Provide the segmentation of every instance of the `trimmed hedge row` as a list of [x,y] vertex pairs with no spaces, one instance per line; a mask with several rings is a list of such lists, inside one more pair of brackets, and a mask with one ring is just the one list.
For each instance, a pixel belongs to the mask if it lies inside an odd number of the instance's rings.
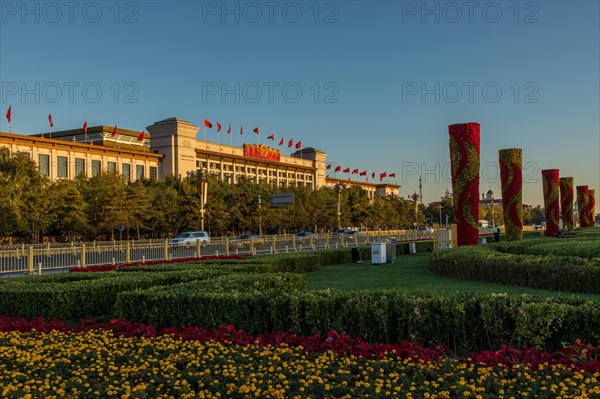
[[600,294],[600,261],[589,257],[600,249],[600,240],[565,239],[561,240],[546,239],[544,240],[529,240],[500,243],[492,245],[461,247],[443,251],[432,256],[429,268],[435,275],[511,285],[525,286],[542,289]]
[[[110,273],[74,273],[73,276],[86,275],[86,277],[68,281],[38,281],[37,276],[5,284],[0,287],[0,307],[2,315],[11,316],[20,316],[28,318],[42,317],[57,318],[78,321],[85,318],[95,317],[113,312],[118,293],[138,289],[147,289],[154,286],[169,285],[185,282],[207,279],[221,275],[225,272],[221,270],[190,270],[177,272],[124,274]],[[93,275],[98,277],[88,278]]]
[[424,293],[413,295],[396,290],[361,291],[356,292],[267,290],[263,292],[207,292],[179,289],[175,290],[159,289],[158,290],[127,292],[119,294],[116,306],[119,318],[161,326],[197,325],[207,329],[215,328],[222,324],[233,324],[252,334],[280,330],[305,335],[324,333],[332,329],[354,336],[360,336],[372,342],[399,343],[403,340],[417,341],[427,345],[443,343],[459,353],[500,347],[502,343],[512,346],[532,346],[549,350],[561,347],[561,343],[582,339],[592,342],[600,341],[600,309],[597,302],[563,298],[543,299],[527,296],[455,294],[447,295]]

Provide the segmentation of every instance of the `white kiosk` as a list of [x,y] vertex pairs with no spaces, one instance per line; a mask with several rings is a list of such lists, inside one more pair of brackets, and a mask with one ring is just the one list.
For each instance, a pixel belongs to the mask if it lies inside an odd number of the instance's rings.
[[386,243],[372,243],[371,246],[371,261],[372,265],[386,264]]

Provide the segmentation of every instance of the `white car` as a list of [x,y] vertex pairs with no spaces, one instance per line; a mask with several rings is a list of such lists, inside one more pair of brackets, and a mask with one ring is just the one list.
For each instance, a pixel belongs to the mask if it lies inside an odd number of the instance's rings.
[[204,248],[210,241],[210,237],[209,237],[207,232],[203,231],[190,231],[188,232],[184,232],[170,241],[170,245],[190,246],[195,245],[198,240]]

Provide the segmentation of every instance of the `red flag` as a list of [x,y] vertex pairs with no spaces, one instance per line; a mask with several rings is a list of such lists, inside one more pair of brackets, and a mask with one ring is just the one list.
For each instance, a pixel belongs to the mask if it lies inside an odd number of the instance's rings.
[[204,127],[212,128],[212,126],[213,126],[211,122],[205,118],[203,123]]
[[284,138],[282,137],[278,145],[281,146],[284,144]]
[[292,147],[293,145],[293,139],[290,139],[288,143],[288,148]]
[[372,177],[374,180],[375,176],[375,172],[372,172]]
[[116,124],[112,132],[111,137],[115,137],[115,136],[117,133],[117,126]]
[[269,139],[273,141],[274,141],[274,134],[271,135],[266,138]]
[[217,132],[221,132],[220,131],[222,127],[218,121],[217,123]]
[[295,147],[296,149],[300,149],[302,145],[302,141],[300,139],[300,141],[296,143]]
[[227,133],[230,134],[231,132],[231,123],[229,123],[229,125]]
[[354,169],[352,172],[352,174],[358,174],[359,172],[359,170],[358,169]]
[[366,172],[367,174],[366,170],[362,172],[361,171],[360,176],[366,176]]
[[327,164],[326,169],[331,169],[332,165],[333,164]]
[[87,119],[84,123],[83,128],[84,134],[87,134],[88,127],[87,123]]
[[11,123],[12,115],[12,106],[13,105],[9,106],[8,111],[7,109],[6,117],[8,121],[8,123]]
[[240,135],[243,135],[243,126],[241,126],[240,129]]
[[50,113],[48,117],[49,122],[51,129],[53,126],[53,121],[52,116]]
[[137,141],[143,141],[145,136],[145,134],[143,130],[138,136],[137,139]]
[[350,168],[349,167],[345,169],[344,168],[343,173],[349,173],[350,172]]
[[259,127],[257,127],[253,129],[253,133],[254,132],[257,134],[259,134]]
[[396,176],[396,174],[394,173],[392,173],[390,174],[389,175],[390,178],[395,178]]
[[380,179],[380,181],[387,176],[387,172],[384,172],[379,175]]
[[341,166],[337,166],[334,171],[335,172],[339,172],[341,170]]

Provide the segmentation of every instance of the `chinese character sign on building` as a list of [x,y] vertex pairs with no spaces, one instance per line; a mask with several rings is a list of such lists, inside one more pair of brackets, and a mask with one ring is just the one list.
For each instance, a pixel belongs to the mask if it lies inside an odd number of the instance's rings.
[[256,144],[244,144],[243,146],[244,152],[244,156],[255,158],[264,159],[275,161],[280,161],[280,151],[276,149],[267,146],[263,144],[260,145]]

